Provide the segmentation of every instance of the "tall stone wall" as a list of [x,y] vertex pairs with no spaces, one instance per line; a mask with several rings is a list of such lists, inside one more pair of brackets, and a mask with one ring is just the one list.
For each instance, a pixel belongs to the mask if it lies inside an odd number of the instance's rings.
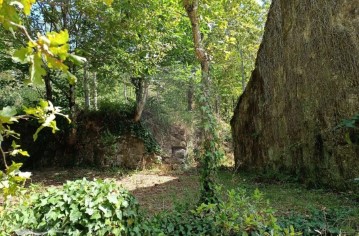
[[349,144],[344,140],[345,130],[333,130],[342,119],[350,117],[359,112],[359,0],[273,0],[269,13],[262,44],[258,53],[255,70],[245,91],[239,100],[231,122],[233,136],[236,165],[239,170],[246,169],[265,171],[282,171],[298,175],[305,182],[322,184],[339,187],[359,176],[359,148]]

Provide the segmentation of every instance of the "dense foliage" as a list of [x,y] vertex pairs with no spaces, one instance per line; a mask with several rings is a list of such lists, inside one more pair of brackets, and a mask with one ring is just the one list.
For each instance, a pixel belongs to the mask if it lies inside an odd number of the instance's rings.
[[38,233],[52,235],[58,235],[59,233],[67,235],[124,235],[139,234],[139,228],[138,203],[134,197],[121,187],[117,186],[115,182],[98,180],[94,181],[88,181],[86,179],[65,183],[63,188],[49,188],[43,193],[33,195],[20,204],[12,211],[1,216],[1,224],[3,231],[1,235],[5,235],[8,233],[15,232],[22,235],[27,234]]
[[284,228],[280,227],[272,209],[267,206],[260,192],[256,190],[253,195],[249,195],[243,190],[231,190],[216,203],[202,204],[194,209],[190,209],[185,206],[178,206],[174,211],[161,213],[151,218],[147,218],[139,213],[137,201],[125,190],[117,186],[115,182],[103,181],[96,181],[79,180],[67,183],[61,188],[49,188],[44,193],[32,195],[29,200],[17,205],[14,209],[3,212],[1,216],[0,224],[4,230],[3,234],[14,232],[19,234],[44,233],[51,235],[62,233],[68,235],[229,235],[300,235],[295,233],[292,227]]

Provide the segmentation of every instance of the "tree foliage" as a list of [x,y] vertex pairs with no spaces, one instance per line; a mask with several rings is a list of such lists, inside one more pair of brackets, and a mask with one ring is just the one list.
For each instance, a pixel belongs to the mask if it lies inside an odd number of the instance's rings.
[[[74,115],[76,108],[87,108],[100,102],[130,103],[136,101],[134,120],[140,120],[147,98],[168,106],[168,110],[184,117],[195,108],[202,114],[202,126],[205,133],[216,132],[216,114],[221,119],[226,119],[230,116],[233,104],[233,98],[238,96],[244,88],[252,67],[254,55],[260,41],[260,35],[263,27],[265,7],[252,0],[228,1],[187,1],[187,5],[197,3],[197,35],[199,44],[192,40],[193,30],[188,21],[188,8],[183,8],[183,2],[174,1],[116,1],[100,0],[46,1],[24,0],[19,1],[1,0],[0,5],[0,21],[3,27],[0,31],[5,40],[0,45],[0,72],[0,83],[6,85],[6,93],[11,95],[4,101],[4,105],[22,104],[22,100],[29,98],[28,104],[41,97],[61,105]],[[220,153],[211,148],[208,153],[219,157]],[[209,148],[213,146],[213,136],[207,144]],[[201,66],[196,65],[196,57],[201,61]],[[200,67],[206,71],[200,76]],[[31,84],[35,90],[30,90],[27,84]],[[142,87],[142,96],[137,96]],[[23,83],[21,79],[25,78],[28,83]],[[22,97],[19,103],[15,97]],[[141,83],[131,83],[137,79]],[[45,123],[47,119],[38,119]],[[15,94],[13,87],[18,88]],[[75,82],[81,79],[81,83]],[[194,100],[195,94],[198,99]]]

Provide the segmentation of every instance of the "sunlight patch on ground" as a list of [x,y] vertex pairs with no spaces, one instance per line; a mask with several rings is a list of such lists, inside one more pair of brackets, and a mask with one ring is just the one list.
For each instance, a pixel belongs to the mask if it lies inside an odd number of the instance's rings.
[[134,174],[136,175],[129,176],[117,181],[117,182],[125,188],[131,191],[140,188],[148,187],[152,187],[172,181],[179,179],[177,177],[166,175],[146,174],[145,174]]

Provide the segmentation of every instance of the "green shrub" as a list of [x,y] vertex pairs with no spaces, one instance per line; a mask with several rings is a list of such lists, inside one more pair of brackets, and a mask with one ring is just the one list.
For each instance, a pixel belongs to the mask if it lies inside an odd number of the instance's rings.
[[153,220],[142,225],[143,235],[221,235],[225,236],[238,235],[301,235],[294,231],[293,227],[283,228],[278,225],[274,212],[266,203],[263,199],[261,194],[257,189],[251,197],[243,190],[236,191],[231,189],[224,198],[215,204],[203,204],[199,206],[194,210],[190,210],[183,208],[176,209],[175,211],[166,213],[159,213]]
[[215,204],[203,204],[192,210],[188,207],[176,207],[172,212],[164,212],[147,219],[138,214],[138,205],[135,199],[126,191],[116,186],[115,182],[79,180],[65,184],[63,188],[50,188],[42,194],[35,194],[28,204],[20,204],[13,210],[1,215],[0,226],[4,231],[2,235],[8,235],[13,232],[23,235],[47,233],[49,235],[116,235],[139,235],[150,236],[183,235],[187,236],[210,235],[220,235],[224,236],[241,235],[301,235],[294,231],[293,227],[286,225],[286,229],[279,225],[273,214],[273,210],[264,201],[260,192],[256,190],[253,195],[249,195],[243,190],[237,191],[231,190]]
[[63,188],[49,188],[44,192],[40,194],[34,194],[28,203],[21,204],[14,210],[3,216],[2,223],[3,228],[8,232],[15,232],[22,235],[33,232],[38,233],[48,233],[45,235],[138,235],[139,230],[138,217],[138,204],[135,198],[127,191],[122,188],[117,186],[115,182],[98,180],[94,181],[88,181],[84,179],[65,183]]

